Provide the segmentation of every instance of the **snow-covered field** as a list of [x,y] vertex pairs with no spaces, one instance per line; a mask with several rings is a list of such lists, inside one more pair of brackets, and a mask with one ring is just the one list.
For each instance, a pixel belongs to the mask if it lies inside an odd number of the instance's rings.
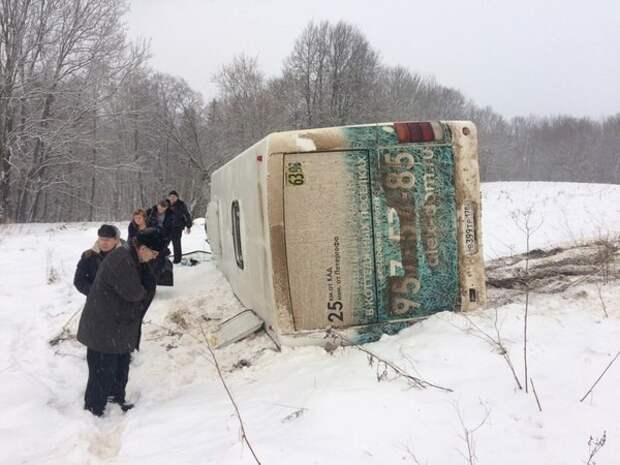
[[[614,364],[584,402],[579,401],[620,349],[620,282],[613,281],[604,286],[589,283],[573,286],[559,294],[531,294],[529,304],[528,374],[533,380],[542,408],[540,412],[533,394],[519,390],[503,357],[481,332],[495,335],[494,318],[519,378],[523,384],[523,297],[506,305],[464,315],[445,312],[365,347],[416,376],[453,390],[416,389],[391,374],[379,383],[383,368],[354,347],[340,348],[331,355],[319,347],[285,348],[278,353],[269,339],[261,334],[216,352],[244,420],[247,435],[262,464],[494,464],[587,464],[589,437],[600,438],[606,431],[606,442],[594,458],[599,465],[620,463],[620,362]],[[241,309],[213,262],[205,261],[196,266],[175,268],[175,287],[160,288],[145,322],[142,350],[133,357],[127,395],[137,406],[125,415],[115,406],[100,420],[81,409],[87,371],[84,348],[71,337],[52,346],[48,343],[66,327],[74,333],[84,299],[71,285],[79,254],[93,244],[98,223],[0,226],[2,285],[0,292],[0,464],[140,464],[255,464],[248,447],[241,444],[239,424],[202,339],[201,326],[207,332],[221,319]],[[530,248],[573,245],[591,239],[617,237],[620,232],[620,186],[546,183],[494,183],[483,186],[483,221],[486,258],[491,259],[525,251],[526,237],[520,227],[531,207],[530,225],[537,227],[531,236]],[[184,240],[184,250],[205,249],[204,230],[198,225]]]

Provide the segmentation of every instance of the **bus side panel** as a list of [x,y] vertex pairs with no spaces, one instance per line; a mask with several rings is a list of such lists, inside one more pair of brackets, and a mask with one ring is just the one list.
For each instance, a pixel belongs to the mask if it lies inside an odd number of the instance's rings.
[[[269,325],[274,324],[274,317],[269,265],[267,258],[267,240],[264,225],[264,187],[266,167],[257,159],[258,155],[264,155],[266,142],[255,145],[216,171],[212,176],[212,202],[218,205],[210,211],[217,212],[217,221],[219,225],[219,246],[220,254],[218,265],[230,283],[233,291],[245,307],[252,309]],[[237,203],[239,211],[238,221],[233,221],[233,202]],[[241,244],[235,251],[234,239],[237,233]],[[208,228],[213,229],[215,213],[212,213]],[[234,232],[235,225],[238,225],[238,231]]]
[[207,208],[207,214],[206,218],[207,230],[206,228],[208,241],[214,260],[221,260],[220,226],[218,206],[217,198],[212,196]]

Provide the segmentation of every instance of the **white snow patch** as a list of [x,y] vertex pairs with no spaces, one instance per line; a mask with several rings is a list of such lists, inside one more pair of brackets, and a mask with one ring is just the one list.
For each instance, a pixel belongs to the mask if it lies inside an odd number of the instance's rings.
[[314,141],[312,139],[300,136],[299,135],[296,139],[296,143],[299,150],[302,151],[315,151],[316,149],[316,145]]
[[[411,389],[403,379],[376,380],[383,367],[369,366],[367,356],[354,348],[337,349],[332,356],[317,347],[286,348],[277,353],[267,336],[258,335],[217,352],[225,376],[241,412],[250,441],[263,464],[357,464],[427,463],[431,465],[466,463],[461,416],[466,427],[472,429],[488,417],[474,434],[477,463],[506,465],[586,463],[589,437],[607,433],[607,442],[596,457],[597,464],[612,464],[620,454],[620,405],[615,402],[620,381],[620,364],[613,365],[586,401],[578,402],[620,348],[620,286],[616,280],[600,289],[610,318],[603,317],[598,290],[593,284],[579,286],[557,295],[532,294],[530,298],[528,368],[544,409],[539,413],[534,397],[517,389],[504,359],[461,314],[442,312],[397,334],[364,346],[422,379],[453,389],[453,393]],[[145,323],[142,350],[133,356],[127,395],[137,406],[125,415],[113,406],[101,420],[81,410],[87,373],[84,347],[71,338],[51,347],[47,342],[65,326],[74,334],[84,298],[72,286],[73,273],[81,252],[92,245],[99,223],[0,225],[2,283],[0,301],[0,461],[3,465],[132,464],[254,464],[249,449],[241,444],[237,420],[202,341],[201,326],[208,332],[218,321],[241,310],[224,277],[208,259],[193,267],[175,267],[175,288],[160,288]],[[488,258],[525,250],[525,236],[512,217],[530,207],[541,223],[531,239],[531,248],[578,242],[608,234],[617,236],[620,226],[620,186],[537,183],[495,183],[482,186],[485,251]],[[522,345],[523,303],[519,300],[497,309],[499,331],[523,383]],[[495,308],[469,314],[470,321],[489,334],[494,334]],[[185,250],[207,250],[203,228],[195,228],[183,238]],[[48,283],[52,268],[57,278]],[[127,223],[120,226],[125,235]]]

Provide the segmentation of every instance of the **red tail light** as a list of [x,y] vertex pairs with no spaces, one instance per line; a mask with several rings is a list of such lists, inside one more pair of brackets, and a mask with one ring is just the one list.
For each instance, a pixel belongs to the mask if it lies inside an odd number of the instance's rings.
[[436,135],[430,122],[403,122],[401,123],[394,123],[394,127],[396,131],[399,143],[430,142],[437,139]]

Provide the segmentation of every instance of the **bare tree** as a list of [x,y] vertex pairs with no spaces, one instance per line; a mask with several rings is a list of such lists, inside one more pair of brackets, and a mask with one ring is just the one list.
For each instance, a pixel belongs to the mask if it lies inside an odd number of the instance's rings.
[[[80,145],[90,145],[91,157],[99,151],[92,148],[98,141],[96,128],[102,103],[112,95],[116,86],[145,58],[144,50],[131,52],[126,43],[121,19],[127,8],[123,0],[93,0],[78,2],[67,0],[32,1],[26,0],[3,0],[0,4],[3,10],[0,32],[11,45],[11,54],[2,59],[4,95],[2,110],[5,123],[1,132],[0,146],[4,147],[1,164],[0,205],[5,219],[11,216],[23,221],[30,221],[44,216],[49,205],[50,193],[69,188],[72,180],[67,178],[67,166],[84,161],[75,149]],[[8,191],[11,185],[19,186],[11,213]],[[89,120],[89,130],[85,132],[83,123]],[[19,26],[15,35],[15,25]]]
[[537,221],[533,218],[534,212],[531,206],[523,210],[512,212],[511,216],[518,228],[522,230],[525,235],[526,245],[524,278],[525,282],[525,297],[524,320],[523,345],[524,367],[524,382],[526,394],[529,392],[528,385],[528,365],[527,348],[529,301],[530,288],[529,275],[529,263],[530,243],[532,235],[535,231],[539,229],[543,222],[542,218]]
[[151,206],[171,187],[180,190],[194,211],[202,215],[209,197],[209,179],[213,170],[272,131],[393,120],[473,119],[479,127],[482,180],[536,180],[620,182],[620,113],[600,121],[569,117],[521,117],[506,121],[489,107],[480,108],[457,89],[445,87],[435,78],[401,67],[385,67],[361,30],[348,23],[310,22],[301,32],[283,65],[281,76],[265,77],[256,59],[241,54],[232,58],[214,78],[220,92],[205,105],[200,94],[182,80],[154,71],[147,66],[148,44],[128,44],[123,20],[128,0],[0,0],[0,222],[117,219],[127,217],[133,208]]
[[371,117],[367,104],[369,95],[377,89],[376,80],[380,70],[378,54],[371,46],[363,35],[356,27],[341,21],[334,25],[324,21],[317,25],[310,23],[297,40],[291,54],[284,63],[284,76],[292,81],[304,115],[303,121],[306,126],[340,125],[363,121]]

